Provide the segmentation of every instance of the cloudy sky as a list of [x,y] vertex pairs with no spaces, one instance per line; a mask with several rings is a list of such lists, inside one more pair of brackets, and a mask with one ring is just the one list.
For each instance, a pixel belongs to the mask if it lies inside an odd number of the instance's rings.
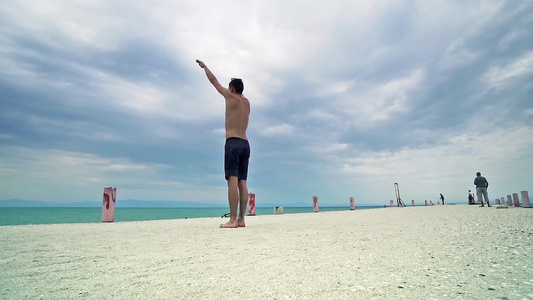
[[248,135],[252,149],[248,188],[257,195],[258,203],[312,202],[312,195],[318,195],[321,205],[347,203],[351,196],[359,203],[383,205],[395,197],[394,182],[398,182],[403,201],[437,200],[441,192],[449,202],[465,202],[477,170],[488,178],[490,199],[527,189],[533,194],[533,1],[223,1],[107,1],[103,0],[57,1],[8,0],[0,2],[0,198],[64,202],[101,201],[104,186],[117,186],[119,199],[190,201],[227,204],[227,192],[223,172],[224,102],[194,61],[201,58],[225,86],[231,77],[242,77],[252,106]]

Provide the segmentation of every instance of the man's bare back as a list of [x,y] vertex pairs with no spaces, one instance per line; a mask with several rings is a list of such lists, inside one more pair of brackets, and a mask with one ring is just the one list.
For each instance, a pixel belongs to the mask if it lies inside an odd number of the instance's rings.
[[250,104],[248,100],[244,95],[240,94],[233,94],[228,95],[224,95],[225,100],[226,104],[225,119],[226,138],[233,137],[238,137],[247,140],[247,136],[246,133],[249,121],[250,108]]

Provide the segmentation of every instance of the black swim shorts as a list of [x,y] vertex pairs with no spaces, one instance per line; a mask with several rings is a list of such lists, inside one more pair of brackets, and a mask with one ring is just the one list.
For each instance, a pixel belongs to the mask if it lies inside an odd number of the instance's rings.
[[250,154],[250,147],[248,141],[243,139],[234,137],[229,137],[231,138],[227,138],[225,146],[225,157],[224,161],[225,177],[228,181],[229,176],[233,176],[238,177],[239,180],[247,180],[248,167]]

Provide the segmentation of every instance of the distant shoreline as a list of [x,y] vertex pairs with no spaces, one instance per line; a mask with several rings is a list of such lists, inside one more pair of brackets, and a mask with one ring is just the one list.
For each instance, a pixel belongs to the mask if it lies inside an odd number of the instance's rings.
[[[126,199],[124,200],[117,200],[116,208],[227,208],[227,203],[220,204],[218,203],[206,203],[186,201],[135,200],[131,199]],[[9,207],[32,207],[36,208],[41,207],[62,208],[102,208],[102,202],[98,201],[68,202],[70,203],[58,202],[53,202],[34,200],[29,200],[9,199],[7,200],[0,200],[0,208]],[[278,206],[290,208],[304,208],[313,206],[311,202],[307,203],[300,202],[288,203],[272,203],[270,202],[257,204],[256,208],[272,208]],[[389,206],[389,200],[382,204],[356,203],[356,207],[378,207]],[[339,203],[329,204],[320,204],[320,207],[350,207],[347,201],[346,204]],[[446,203],[446,205],[458,205],[467,204],[467,201],[461,202]],[[420,201],[414,204],[418,206],[424,206],[424,202]],[[406,203],[406,206],[411,206],[411,203]],[[432,204],[437,205],[436,200]]]
[[[84,223],[101,223],[102,219],[102,207],[4,207],[0,209],[0,226],[34,225],[55,224]],[[117,207],[115,211],[114,223],[142,221],[168,220],[185,219],[208,218],[220,218],[230,211],[227,207],[201,208],[135,207]],[[314,211],[312,207],[284,207],[284,214],[310,213]],[[274,211],[272,207],[256,207],[256,216],[269,215],[273,215]],[[346,211],[350,208],[343,206],[335,207],[325,207],[321,207],[321,212],[338,211]],[[358,206],[357,210],[363,210],[383,208],[382,206]]]

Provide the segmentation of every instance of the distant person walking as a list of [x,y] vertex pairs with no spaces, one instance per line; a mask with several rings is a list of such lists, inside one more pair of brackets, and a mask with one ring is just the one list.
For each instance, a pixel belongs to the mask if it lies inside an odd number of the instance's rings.
[[[242,93],[244,89],[244,85],[241,79],[235,78],[231,78],[229,84],[229,88],[224,88],[213,74],[201,60],[195,60],[205,72],[208,79],[216,89],[225,99],[225,126],[226,136],[224,165],[225,171],[225,176],[228,186],[228,199],[230,211],[230,220],[226,223],[220,225],[221,228],[230,228],[245,227],[244,217],[248,200],[247,178],[250,153],[250,148],[246,134],[249,121],[250,109],[250,102]],[[236,213],[240,205],[239,215]]]
[[485,177],[481,176],[481,172],[477,172],[476,175],[477,176],[474,180],[474,184],[476,187],[477,197],[480,202],[481,202],[481,206],[479,207],[484,207],[484,203],[483,198],[487,202],[487,206],[491,208],[490,202],[488,197],[488,193],[487,191],[489,184]]
[[440,198],[442,202],[442,205],[444,205],[444,197],[442,193],[440,193]]

